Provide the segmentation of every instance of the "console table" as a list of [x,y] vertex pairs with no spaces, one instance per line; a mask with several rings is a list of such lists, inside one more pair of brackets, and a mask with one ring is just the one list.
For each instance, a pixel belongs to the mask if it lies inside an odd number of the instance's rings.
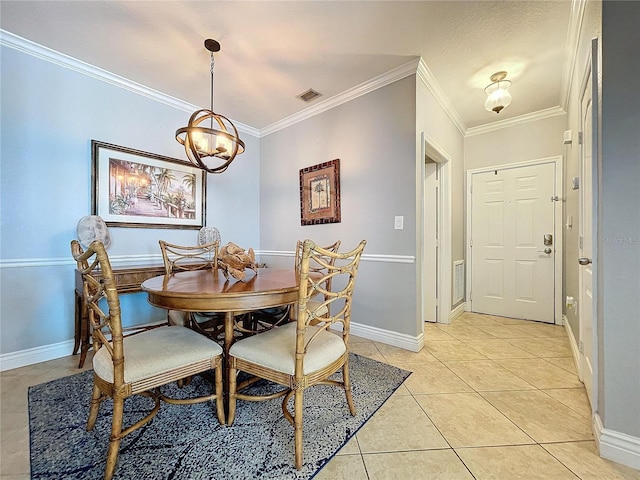
[[[90,336],[91,336],[88,313],[84,300],[82,275],[77,268],[75,271],[75,321],[74,344],[73,354],[75,355],[80,348],[80,355],[79,368],[82,368],[88,351],[91,346]],[[141,292],[141,283],[150,278],[165,274],[165,270],[164,265],[146,265],[142,266],[112,266],[118,293],[134,293]],[[99,271],[94,276],[99,279],[101,278]]]

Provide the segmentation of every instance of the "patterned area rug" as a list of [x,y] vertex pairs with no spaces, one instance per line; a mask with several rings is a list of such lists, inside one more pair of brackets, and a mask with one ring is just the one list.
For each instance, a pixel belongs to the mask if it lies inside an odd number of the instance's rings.
[[[124,438],[121,444],[115,479],[138,479],[307,479],[313,477],[380,407],[411,373],[352,353],[350,360],[353,395],[357,413],[354,418],[350,415],[343,391],[335,387],[321,385],[306,390],[304,400],[304,466],[299,472],[294,467],[294,430],[282,415],[281,399],[263,402],[238,402],[236,419],[233,426],[221,426],[217,421],[213,404],[173,405],[163,403],[157,416],[145,426]],[[92,372],[88,371],[29,388],[29,411],[31,474],[33,479],[102,479],[111,421],[111,400],[104,401],[94,430],[88,433],[85,429],[92,386]],[[151,399],[133,397],[125,401],[125,425],[131,424],[150,408]],[[173,384],[165,387],[164,392],[172,396],[191,395],[210,390],[209,384],[195,376],[190,385],[180,390]],[[265,392],[277,387],[262,381],[251,388]]]

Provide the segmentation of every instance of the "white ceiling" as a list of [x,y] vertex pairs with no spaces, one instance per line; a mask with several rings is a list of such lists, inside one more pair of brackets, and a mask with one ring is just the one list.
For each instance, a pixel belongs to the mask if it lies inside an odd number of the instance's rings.
[[[567,63],[572,0],[534,1],[182,1],[0,1],[0,27],[6,31],[194,105],[208,108],[210,91],[209,54],[203,44],[206,37],[220,41],[222,48],[215,58],[215,110],[240,123],[259,130],[421,57],[467,129],[562,105],[563,72]],[[484,88],[489,82],[490,74],[505,69],[511,82],[512,104],[498,115],[484,110]],[[296,97],[311,87],[324,95],[308,104]]]

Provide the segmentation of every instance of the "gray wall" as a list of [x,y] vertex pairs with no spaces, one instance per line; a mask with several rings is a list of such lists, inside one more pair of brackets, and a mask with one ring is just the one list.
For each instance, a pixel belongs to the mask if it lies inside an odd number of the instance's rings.
[[640,73],[640,2],[604,1],[602,10],[602,154],[600,167],[601,183],[598,218],[600,233],[598,240],[598,278],[599,298],[598,333],[601,344],[599,359],[599,383],[601,398],[599,413],[606,428],[640,438],[640,197],[640,91],[638,84]]
[[[1,94],[1,205],[0,284],[1,288],[0,325],[1,334],[0,353],[5,354],[68,341],[73,338],[73,308],[74,264],[70,256],[69,243],[75,236],[76,224],[81,217],[91,213],[91,138],[140,150],[185,159],[183,148],[175,141],[175,130],[187,121],[190,113],[145,97],[3,45],[1,52],[2,85]],[[259,247],[259,140],[246,134],[247,152],[236,160],[222,178],[208,175],[207,224],[219,227],[224,241],[232,240],[241,245]],[[162,238],[179,243],[197,243],[197,230],[110,228],[112,239],[111,256],[146,256],[159,254],[158,240]],[[143,294],[122,296],[124,323],[132,324],[165,318],[165,313],[148,305]]]
[[[374,262],[370,256],[416,256],[415,237],[416,198],[415,181],[415,119],[416,115],[415,76],[411,76],[369,93],[345,104],[266,136],[261,141],[260,242],[262,250],[274,251],[280,254],[260,257],[270,266],[292,265],[293,258],[282,253],[294,251],[296,240],[309,238],[321,244],[328,244],[338,239],[342,240],[341,249],[353,248],[361,239],[366,239],[365,258],[361,261],[355,293],[352,320],[356,323],[413,336],[417,335],[416,308],[416,263],[398,263],[392,258]],[[340,158],[341,223],[300,226],[299,170],[320,163]],[[394,230],[394,218],[397,214],[405,217],[404,230]]]

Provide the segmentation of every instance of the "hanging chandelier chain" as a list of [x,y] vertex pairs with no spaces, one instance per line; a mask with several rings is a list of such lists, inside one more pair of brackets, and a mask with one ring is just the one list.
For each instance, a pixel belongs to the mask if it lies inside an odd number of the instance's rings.
[[215,52],[211,51],[211,62],[210,66],[211,82],[211,86],[210,105],[210,109],[213,113],[214,97],[214,72],[215,62],[214,53]]

